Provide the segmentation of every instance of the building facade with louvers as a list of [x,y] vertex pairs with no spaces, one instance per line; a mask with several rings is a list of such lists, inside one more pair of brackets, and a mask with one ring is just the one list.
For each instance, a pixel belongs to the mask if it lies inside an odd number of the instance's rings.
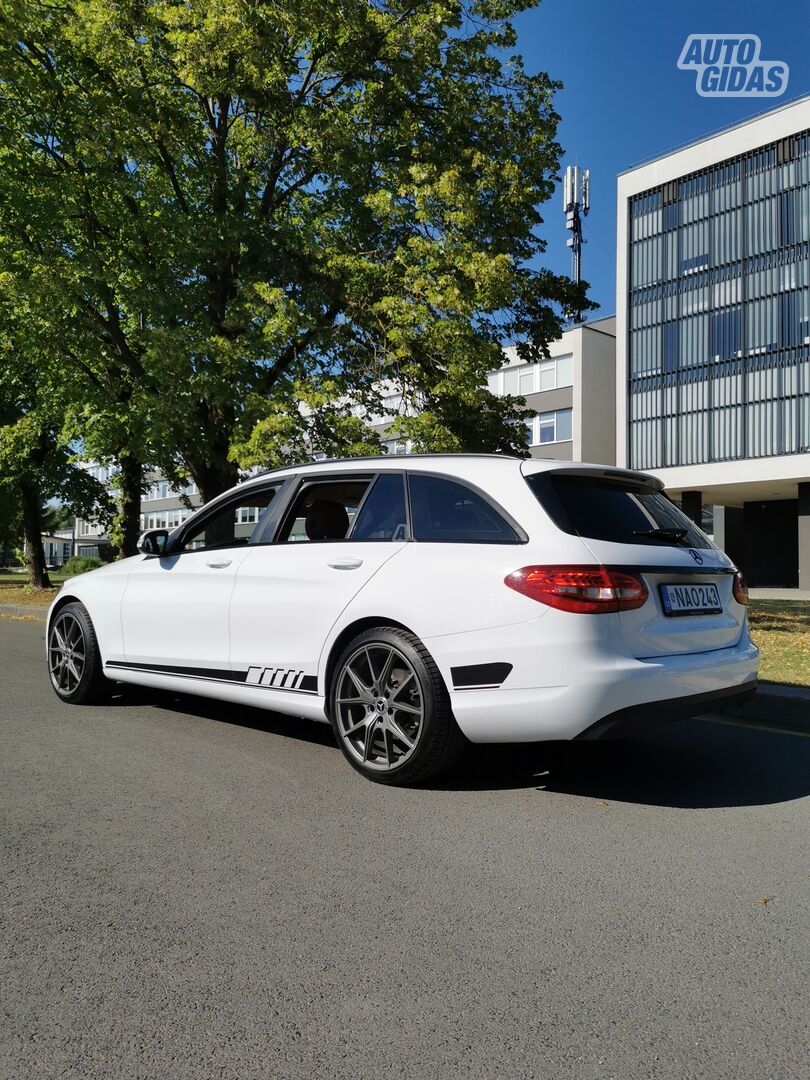
[[656,473],[694,515],[704,502],[717,505],[715,533],[758,585],[810,588],[810,96],[757,117],[621,174],[618,186],[617,311],[617,462]]

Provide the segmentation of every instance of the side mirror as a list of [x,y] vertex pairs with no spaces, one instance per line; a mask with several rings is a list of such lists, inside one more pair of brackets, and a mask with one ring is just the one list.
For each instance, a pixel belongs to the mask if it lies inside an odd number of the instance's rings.
[[142,534],[138,542],[138,550],[145,555],[154,556],[163,555],[168,541],[169,533],[167,529],[151,529]]

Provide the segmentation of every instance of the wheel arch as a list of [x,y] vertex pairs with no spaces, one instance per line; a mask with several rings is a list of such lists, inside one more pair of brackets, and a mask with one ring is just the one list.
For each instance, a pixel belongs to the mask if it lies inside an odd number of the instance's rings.
[[71,594],[59,594],[55,600],[48,614],[47,621],[46,632],[50,627],[51,623],[60,610],[71,603],[84,603],[78,596]]
[[326,663],[324,677],[324,692],[325,710],[328,718],[330,710],[329,700],[334,672],[338,659],[348,643],[355,637],[362,633],[375,627],[394,627],[419,637],[412,628],[395,619],[385,616],[366,616],[355,620],[342,629],[335,639],[330,648]]

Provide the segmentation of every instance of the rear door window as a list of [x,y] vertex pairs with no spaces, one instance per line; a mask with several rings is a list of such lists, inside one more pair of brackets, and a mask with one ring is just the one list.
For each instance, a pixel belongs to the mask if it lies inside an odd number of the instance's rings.
[[520,543],[520,538],[512,527],[484,496],[464,484],[447,478],[412,472],[409,479],[414,539],[423,541],[475,543]]
[[384,473],[379,475],[367,497],[363,502],[356,516],[350,538],[352,540],[388,541],[405,539],[407,535],[407,515],[403,474]]
[[694,548],[710,548],[710,543],[702,531],[663,494],[642,483],[636,483],[631,480],[548,473],[537,473],[527,477],[527,482],[546,511],[560,528],[567,532],[591,539],[630,544],[646,543],[684,546]]

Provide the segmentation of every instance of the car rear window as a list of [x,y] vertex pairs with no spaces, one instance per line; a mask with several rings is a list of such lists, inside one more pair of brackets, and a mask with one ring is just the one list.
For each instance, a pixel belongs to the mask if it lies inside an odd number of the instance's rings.
[[539,473],[527,477],[528,484],[546,511],[562,530],[585,538],[622,543],[644,543],[707,548],[711,545],[702,531],[663,494],[644,484],[621,478],[590,477],[582,475]]

